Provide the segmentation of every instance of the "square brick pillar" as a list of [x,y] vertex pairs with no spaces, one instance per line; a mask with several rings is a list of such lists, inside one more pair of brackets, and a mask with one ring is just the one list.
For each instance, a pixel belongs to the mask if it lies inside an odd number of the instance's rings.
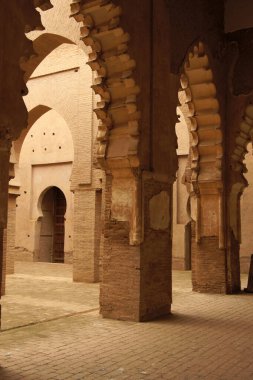
[[6,279],[6,257],[7,239],[7,231],[6,227],[3,231],[3,250],[2,263],[2,267],[1,288],[1,296],[5,295]]
[[170,219],[171,197],[171,188],[168,184],[156,181],[152,178],[145,178],[142,183],[144,226],[143,242],[139,245],[129,245],[129,223],[111,218],[111,178],[107,177],[106,195],[105,193],[106,205],[105,238],[103,261],[103,272],[100,296],[101,313],[104,317],[124,320],[141,321],[147,321],[163,315],[169,314],[171,309],[171,295],[172,291],[171,280],[171,247],[172,243],[170,233],[171,223]]
[[79,282],[97,282],[99,279],[99,253],[100,247],[99,243],[100,235],[100,226],[98,226],[99,217],[97,213],[101,212],[99,205],[99,201],[97,198],[98,195],[95,189],[77,189],[74,193],[74,210],[73,233],[74,238],[73,263],[73,280]]
[[192,222],[192,283],[194,291],[205,293],[227,293],[227,262],[224,238],[225,233],[223,215],[223,193],[221,184],[213,182],[209,182],[203,183],[199,182],[200,193],[195,197],[196,207],[195,213],[196,222]]
[[[10,141],[6,140],[0,140],[0,200],[0,299],[5,290],[5,282],[4,282],[6,266],[5,263],[4,250],[6,246],[6,233],[7,221],[8,199],[8,194],[9,172],[10,146]],[[1,304],[0,306],[0,324],[1,322]]]
[[19,194],[15,194],[9,193],[8,204],[8,216],[7,229],[6,250],[5,255],[6,253],[6,274],[13,274],[14,272],[14,268],[15,242],[16,220],[16,199],[18,195]]
[[226,264],[225,250],[219,248],[219,241],[218,237],[213,236],[213,237],[202,237],[198,244],[193,236],[192,243],[192,281],[193,291],[204,293],[219,293],[223,294],[227,292]]
[[[139,2],[136,8],[136,0],[117,0],[116,4],[122,5],[120,25],[131,37],[128,48],[128,53],[135,63],[133,78],[140,91],[133,107],[137,111],[130,114],[127,110],[121,114],[121,118],[113,119],[106,152],[106,167],[108,171],[105,199],[106,211],[104,233],[104,251],[102,265],[102,279],[100,297],[100,308],[102,316],[121,320],[146,321],[170,313],[171,307],[171,251],[172,247],[171,230],[172,185],[177,167],[175,126],[178,97],[179,80],[177,75],[170,75],[170,44],[169,13],[165,0],[150,0]],[[122,109],[129,103],[128,99],[122,105]],[[132,132],[138,123],[138,128]],[[140,117],[133,118],[139,113]]]

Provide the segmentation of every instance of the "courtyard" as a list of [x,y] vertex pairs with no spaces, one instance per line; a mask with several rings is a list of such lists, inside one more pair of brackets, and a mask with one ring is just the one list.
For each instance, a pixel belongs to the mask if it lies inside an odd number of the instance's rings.
[[[252,328],[253,294],[224,295],[200,294],[191,292],[190,272],[173,271],[173,311],[171,316],[147,323],[126,322],[104,319],[100,316],[98,306],[99,284],[73,283],[71,279],[71,265],[29,263],[23,264],[17,263],[15,274],[7,277],[6,295],[2,300],[3,309],[0,351],[0,380],[96,380],[103,379],[107,380],[128,379],[132,380],[153,379],[244,379],[253,379],[252,345],[253,335]],[[242,287],[246,286],[247,276],[242,276]]]

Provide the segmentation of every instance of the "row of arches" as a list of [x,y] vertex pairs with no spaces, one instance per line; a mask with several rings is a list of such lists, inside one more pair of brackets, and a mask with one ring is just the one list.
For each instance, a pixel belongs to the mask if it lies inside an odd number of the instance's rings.
[[[135,42],[130,52],[136,54],[136,62],[128,53],[129,35],[119,26],[120,16],[134,30],[135,22],[128,13],[121,12],[125,6],[99,1],[75,1],[72,6],[72,15],[81,25],[81,38],[89,50],[89,64],[95,73],[93,88],[100,97],[95,111],[100,121],[98,128],[98,159],[106,171],[105,200],[105,229],[104,272],[101,290],[101,308],[103,316],[143,320],[169,312],[171,301],[171,278],[171,219],[164,216],[164,210],[171,209],[172,187],[176,169],[174,157],[176,148],[174,131],[175,117],[171,117],[171,108],[177,103],[173,95],[178,91],[179,75],[174,79],[168,74],[173,71],[167,61],[154,59],[152,53],[162,50],[162,42],[158,31],[150,25],[151,38],[145,53],[150,64],[140,70],[137,65],[142,58]],[[238,280],[239,266],[230,242],[228,200],[231,189],[224,183],[226,165],[231,161],[231,157],[225,159],[223,153],[225,147],[222,109],[223,103],[218,101],[223,94],[219,94],[211,65],[210,53],[204,43],[198,41],[188,53],[182,70],[180,102],[182,111],[185,115],[190,134],[190,149],[188,169],[185,177],[189,184],[192,227],[191,237],[193,280],[194,290],[201,291],[228,292],[239,290]],[[78,171],[72,170],[72,184],[76,202],[81,202],[87,181]],[[145,7],[148,17],[151,7],[154,19],[167,25],[164,17],[168,14],[167,4],[161,2]],[[48,36],[52,47],[60,46],[62,40],[54,38],[50,32]],[[40,57],[37,62],[48,52],[41,37],[41,51],[36,47]],[[79,139],[79,149],[75,150],[75,155],[79,159],[85,139]],[[141,300],[136,301],[135,295],[140,293],[139,283],[145,284],[145,291],[141,292]],[[162,118],[154,105],[160,103],[164,114]],[[133,286],[133,295],[129,292],[129,277]],[[73,24],[67,31],[72,33],[78,26]],[[34,67],[30,69],[27,61],[26,71],[34,74]],[[125,303],[118,308],[118,299],[124,299]],[[160,82],[161,65],[164,82]],[[76,248],[81,251],[82,238]],[[167,92],[172,97],[168,100],[164,96]],[[59,20],[63,11],[59,8]],[[147,17],[150,23],[153,18]],[[230,184],[234,181],[231,175]],[[64,39],[69,37],[63,33]]]

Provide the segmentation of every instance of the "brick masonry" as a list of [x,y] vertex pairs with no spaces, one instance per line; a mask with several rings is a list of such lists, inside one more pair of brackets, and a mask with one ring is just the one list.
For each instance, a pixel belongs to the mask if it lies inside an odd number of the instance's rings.
[[98,243],[98,239],[95,238],[95,230],[96,219],[95,215],[96,207],[96,191],[77,189],[75,193],[74,213],[75,215],[73,224],[74,238],[73,267],[73,277],[74,281],[83,282],[81,281],[90,282],[98,281],[98,273],[99,271],[98,266],[99,262],[98,258],[94,256],[95,247]]
[[144,198],[145,225],[144,242],[139,246],[129,246],[129,224],[126,222],[121,222],[111,219],[110,215],[111,195],[111,179],[108,175],[105,196],[106,213],[105,222],[105,237],[103,261],[103,271],[100,298],[100,302],[101,312],[104,317],[114,318],[125,320],[145,321],[163,315],[170,313],[171,301],[171,240],[169,229],[162,231],[155,231],[150,228],[149,211],[149,201],[153,196],[163,190],[169,190],[167,185],[150,181],[146,181],[143,186]]
[[202,237],[200,243],[196,243],[196,242],[193,236],[192,243],[192,280],[193,290],[198,292],[209,293],[227,293],[226,276],[226,270],[225,251],[219,248],[219,242],[217,237]]
[[6,277],[6,255],[7,237],[7,229],[4,229],[3,233],[2,242],[0,241],[1,246],[3,250],[2,253],[3,257],[2,264],[2,276],[1,287],[1,291],[0,293],[2,297],[5,293]]

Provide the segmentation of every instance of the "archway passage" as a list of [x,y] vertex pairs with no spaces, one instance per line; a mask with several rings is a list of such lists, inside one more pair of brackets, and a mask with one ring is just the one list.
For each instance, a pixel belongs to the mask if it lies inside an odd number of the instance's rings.
[[39,254],[38,261],[58,263],[64,263],[64,248],[65,228],[64,224],[65,220],[64,216],[66,211],[66,201],[65,197],[63,193],[60,189],[56,187],[51,187],[45,194],[42,200],[42,205],[41,205],[43,216],[41,222],[41,226],[39,248]]

